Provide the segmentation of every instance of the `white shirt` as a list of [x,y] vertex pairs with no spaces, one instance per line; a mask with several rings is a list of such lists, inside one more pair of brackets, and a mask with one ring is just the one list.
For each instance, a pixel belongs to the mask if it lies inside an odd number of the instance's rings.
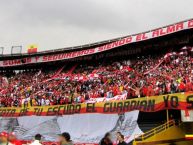
[[13,144],[9,142],[8,145],[15,145]]
[[47,99],[46,98],[45,103],[47,106],[50,105],[50,101],[51,100]]
[[42,145],[39,140],[36,140],[30,144],[28,145]]

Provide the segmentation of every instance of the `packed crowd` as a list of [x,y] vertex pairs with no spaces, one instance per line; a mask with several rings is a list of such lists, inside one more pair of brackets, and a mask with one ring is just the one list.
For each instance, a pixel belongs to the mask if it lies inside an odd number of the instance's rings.
[[193,66],[192,49],[187,48],[178,52],[172,52],[156,56],[142,56],[133,60],[124,60],[112,61],[89,64],[82,64],[78,63],[67,70],[66,70],[64,65],[55,71],[43,70],[38,70],[14,71],[10,74],[1,73],[0,80],[0,107],[9,107],[13,106],[16,107],[24,105],[25,106],[61,105],[66,104],[87,102],[91,99],[96,98],[111,98],[124,95],[127,99],[137,97],[142,97],[181,92],[193,91]]

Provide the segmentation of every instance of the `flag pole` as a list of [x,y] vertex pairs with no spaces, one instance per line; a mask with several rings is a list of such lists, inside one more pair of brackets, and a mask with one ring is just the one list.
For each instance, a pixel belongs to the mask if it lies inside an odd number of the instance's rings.
[[[166,121],[167,125],[169,121],[169,110],[167,108],[166,112],[166,116],[167,122]],[[168,125],[167,127],[169,127]]]

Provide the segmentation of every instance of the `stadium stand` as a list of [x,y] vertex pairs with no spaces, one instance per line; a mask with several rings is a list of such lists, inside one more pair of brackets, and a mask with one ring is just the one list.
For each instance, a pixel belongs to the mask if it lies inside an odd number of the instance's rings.
[[56,144],[56,136],[64,131],[71,131],[72,139],[76,141],[76,145],[97,145],[104,135],[109,130],[115,140],[112,142],[116,144],[116,135],[119,131],[125,136],[125,140],[130,144],[136,145],[157,144],[167,145],[180,142],[183,145],[192,144],[192,140],[186,140],[185,135],[190,139],[192,136],[193,127],[192,123],[193,119],[193,100],[192,102],[193,82],[193,20],[187,20],[161,28],[133,35],[86,45],[30,54],[25,54],[3,55],[0,59],[0,130],[2,133],[13,131],[24,144],[30,143],[35,134],[39,133],[44,136],[44,144]]
[[149,55],[145,56],[140,56],[132,60],[114,60],[97,62],[93,62],[89,64],[78,63],[74,65],[69,69],[65,65],[59,68],[55,71],[47,69],[43,69],[31,71],[30,70],[18,71],[12,71],[12,73],[1,73],[0,106],[5,107],[11,107],[13,106],[18,107],[23,105],[30,106],[59,105],[74,103],[82,103],[97,98],[112,98],[118,95],[126,95],[125,99],[140,97],[160,95],[181,92],[193,91],[192,63],[193,61],[191,54],[192,47],[184,47],[176,52],[170,52],[153,56]]

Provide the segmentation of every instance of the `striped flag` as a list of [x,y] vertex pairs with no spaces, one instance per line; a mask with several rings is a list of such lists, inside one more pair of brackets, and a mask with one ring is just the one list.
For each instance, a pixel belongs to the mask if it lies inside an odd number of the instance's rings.
[[37,47],[38,49],[37,45],[33,44],[34,45],[29,45],[28,50],[29,55],[30,54],[38,52],[37,51]]

